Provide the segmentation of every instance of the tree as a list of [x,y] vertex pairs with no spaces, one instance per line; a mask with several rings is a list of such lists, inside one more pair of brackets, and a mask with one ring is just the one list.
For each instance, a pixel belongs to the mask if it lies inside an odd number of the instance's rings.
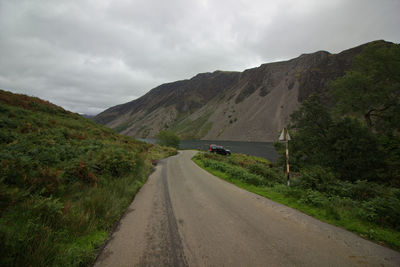
[[291,151],[291,163],[294,170],[301,168],[306,165],[323,164],[327,161],[328,138],[329,131],[332,126],[333,122],[328,110],[321,102],[321,100],[318,95],[314,94],[302,103],[302,104],[298,110],[292,113],[291,118],[291,124],[289,128],[294,131],[292,133],[292,140],[289,144],[289,148]]
[[351,117],[341,117],[333,119],[329,111],[317,95],[311,95],[291,116],[292,141],[289,142],[291,153],[291,165],[293,169],[298,171],[302,169],[318,165],[330,170],[340,179],[353,181],[365,179],[370,180],[378,180],[378,170],[383,168],[382,154],[379,149],[379,140],[370,128],[366,127],[359,119]]
[[345,117],[335,121],[335,122],[329,130],[327,140],[329,151],[327,151],[327,165],[332,168],[337,176],[343,180],[355,181],[358,180],[366,180],[375,181],[379,180],[379,171],[383,169],[383,156],[379,148],[379,141],[377,137],[363,122],[356,118],[350,117]]
[[379,173],[382,179],[393,184],[400,185],[400,148],[398,144],[400,143],[400,45],[380,41],[374,42],[367,46],[363,50],[355,59],[353,68],[343,76],[330,84],[330,91],[333,95],[336,103],[334,109],[337,116],[352,115],[363,119],[368,127],[373,130],[379,140],[380,155],[385,162],[385,169]]
[[330,83],[330,92],[334,97],[333,108],[328,109],[328,105],[324,105],[318,95],[311,95],[291,116],[291,129],[292,141],[288,143],[291,151],[291,165],[295,171],[313,168],[318,165],[333,173],[339,179],[351,181],[364,180],[386,182],[396,185],[400,185],[400,50],[400,45],[378,41],[368,44],[355,59],[353,68],[342,77]]
[[383,42],[373,42],[364,48],[362,52],[355,58],[353,68],[342,77],[334,81],[330,85],[330,90],[335,98],[336,104],[335,110],[338,115],[351,114],[358,116],[364,119],[368,127],[383,132],[400,131],[400,45],[396,44],[390,44]]
[[161,144],[160,145],[173,147],[178,149],[179,148],[180,140],[179,136],[177,136],[174,132],[170,131],[160,131],[158,135],[157,136],[157,144]]

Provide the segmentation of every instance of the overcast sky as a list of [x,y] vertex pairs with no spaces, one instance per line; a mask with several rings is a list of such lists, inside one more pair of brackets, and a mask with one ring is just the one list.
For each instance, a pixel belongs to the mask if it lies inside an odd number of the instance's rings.
[[324,50],[334,53],[374,40],[382,39],[400,43],[400,0],[272,0],[95,0],[0,0],[0,88],[43,98],[74,112],[95,114],[109,107],[130,101],[141,96],[159,84],[189,78],[200,72],[211,72],[217,70],[244,70],[264,63],[294,58],[301,54]]

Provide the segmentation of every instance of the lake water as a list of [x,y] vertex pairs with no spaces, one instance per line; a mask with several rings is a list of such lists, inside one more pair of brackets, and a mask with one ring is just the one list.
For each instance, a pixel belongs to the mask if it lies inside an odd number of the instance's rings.
[[[220,145],[229,150],[233,153],[239,153],[261,157],[265,158],[273,162],[275,162],[277,158],[277,154],[272,142],[255,142],[233,141],[224,141],[202,140],[182,140],[180,144],[180,149],[197,149],[207,151],[210,144]],[[139,139],[139,140],[154,144],[156,141],[156,139]]]

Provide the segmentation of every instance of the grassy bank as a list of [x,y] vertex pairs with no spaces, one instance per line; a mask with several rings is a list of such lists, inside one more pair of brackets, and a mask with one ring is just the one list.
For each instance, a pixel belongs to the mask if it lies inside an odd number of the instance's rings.
[[[319,175],[317,170],[313,173],[302,173],[293,182],[291,188],[285,185],[286,181],[280,169],[274,167],[270,162],[257,157],[234,154],[230,157],[223,156],[207,153],[198,153],[193,159],[198,165],[211,173],[244,189],[296,209],[321,220],[356,233],[363,237],[384,245],[400,250],[400,235],[398,223],[400,196],[399,189],[393,189],[366,182],[348,183],[335,183],[336,188],[328,193],[312,188],[309,181]],[[369,193],[370,197],[366,198]]]
[[40,99],[14,94],[0,90],[0,237],[3,245],[0,251],[0,266],[84,266],[90,264],[94,259],[97,247],[107,238],[110,230],[132,200],[136,192],[145,182],[155,160],[174,154],[176,150],[151,145],[120,135],[109,129],[96,124],[89,120]]

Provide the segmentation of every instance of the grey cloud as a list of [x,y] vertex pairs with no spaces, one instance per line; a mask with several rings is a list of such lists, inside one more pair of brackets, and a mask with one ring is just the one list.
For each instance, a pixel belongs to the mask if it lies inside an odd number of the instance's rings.
[[95,0],[77,0],[73,1],[53,0],[0,0],[0,88],[44,98],[75,112],[94,114],[108,107],[135,99],[161,83],[189,78],[197,73],[218,70],[242,70],[272,61],[292,58],[304,53],[325,50],[335,52],[377,39],[399,42],[400,34],[398,30],[400,2],[396,0],[369,1],[355,0],[321,1],[317,0],[299,1],[290,0],[278,1],[254,0],[250,1],[172,0],[168,1],[154,0]]

